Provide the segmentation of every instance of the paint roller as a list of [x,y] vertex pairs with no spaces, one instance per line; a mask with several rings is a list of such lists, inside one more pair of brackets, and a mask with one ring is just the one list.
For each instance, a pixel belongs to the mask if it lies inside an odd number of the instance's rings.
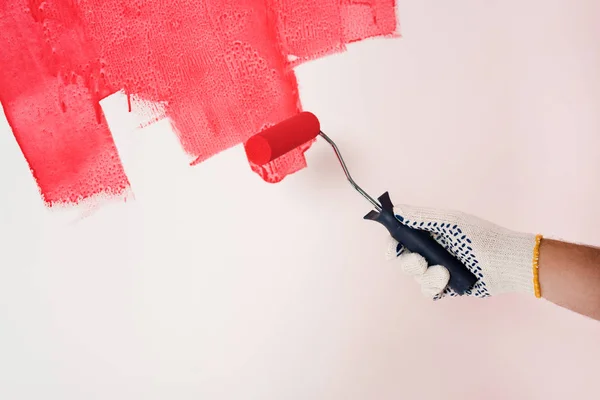
[[474,286],[477,280],[476,276],[462,263],[433,238],[430,233],[404,225],[394,215],[393,204],[387,191],[376,200],[363,190],[352,178],[337,146],[320,128],[320,123],[316,116],[309,112],[302,112],[251,137],[246,143],[246,151],[249,161],[258,165],[263,165],[272,161],[303,144],[308,142],[320,136],[332,147],[348,180],[354,189],[373,205],[375,209],[365,215],[364,219],[371,220],[379,223],[387,229],[391,236],[409,250],[420,254],[426,259],[429,265],[442,265],[447,268],[450,274],[449,287],[460,295]]

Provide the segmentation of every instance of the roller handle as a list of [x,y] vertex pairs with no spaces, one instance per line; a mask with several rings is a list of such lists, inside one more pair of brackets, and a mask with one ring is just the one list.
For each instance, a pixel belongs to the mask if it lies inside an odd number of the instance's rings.
[[407,249],[423,256],[427,261],[429,265],[441,265],[447,268],[450,274],[449,287],[454,290],[457,294],[461,295],[473,287],[477,280],[476,276],[462,263],[431,236],[429,232],[417,229],[411,228],[401,223],[395,216],[393,210],[393,205],[387,191],[378,198],[382,208],[382,212],[372,211],[365,215],[364,219],[372,220],[381,224],[388,230],[391,236],[403,245]]

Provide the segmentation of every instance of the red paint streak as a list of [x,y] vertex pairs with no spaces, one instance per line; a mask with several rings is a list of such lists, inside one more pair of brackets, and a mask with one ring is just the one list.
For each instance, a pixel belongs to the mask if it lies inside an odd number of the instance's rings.
[[[166,112],[186,152],[197,157],[198,163],[227,148],[243,142],[257,132],[299,112],[301,108],[293,66],[311,59],[344,50],[347,43],[369,37],[393,34],[396,27],[394,0],[170,0],[164,1],[118,0],[2,0],[0,6],[0,98],[9,122],[47,204],[78,201],[99,193],[119,193],[129,186],[98,101],[121,89],[126,90],[129,110],[151,101],[167,103]],[[308,144],[264,167],[252,166],[266,181],[275,182],[305,166],[304,153]]]

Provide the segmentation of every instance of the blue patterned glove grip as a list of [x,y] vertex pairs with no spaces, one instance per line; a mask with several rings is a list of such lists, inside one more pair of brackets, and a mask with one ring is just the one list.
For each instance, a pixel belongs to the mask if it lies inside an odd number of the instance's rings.
[[381,224],[385,227],[393,238],[403,245],[406,249],[419,254],[425,258],[430,266],[435,265],[441,265],[447,268],[450,274],[450,280],[448,285],[456,294],[461,295],[474,286],[477,281],[477,277],[462,263],[431,236],[429,232],[424,231],[409,227],[403,224],[394,216],[393,205],[387,191],[378,198],[383,210],[381,212],[371,211],[363,218],[365,219],[372,220]]

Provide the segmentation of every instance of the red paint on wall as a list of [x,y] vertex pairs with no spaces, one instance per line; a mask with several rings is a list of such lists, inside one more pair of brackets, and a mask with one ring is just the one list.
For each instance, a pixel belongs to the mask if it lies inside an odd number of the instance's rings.
[[[128,182],[99,104],[100,99],[122,89],[128,94],[128,108],[139,109],[150,101],[166,103],[166,112],[186,152],[196,157],[198,163],[227,148],[243,142],[253,134],[300,111],[301,107],[293,66],[308,60],[344,50],[347,43],[369,37],[394,34],[396,26],[394,0],[128,0],[3,0],[0,4],[0,97],[5,113],[47,204],[74,202],[101,193],[117,194],[128,188]],[[305,166],[304,155],[308,144],[264,167],[252,166],[265,180],[275,182]]]

